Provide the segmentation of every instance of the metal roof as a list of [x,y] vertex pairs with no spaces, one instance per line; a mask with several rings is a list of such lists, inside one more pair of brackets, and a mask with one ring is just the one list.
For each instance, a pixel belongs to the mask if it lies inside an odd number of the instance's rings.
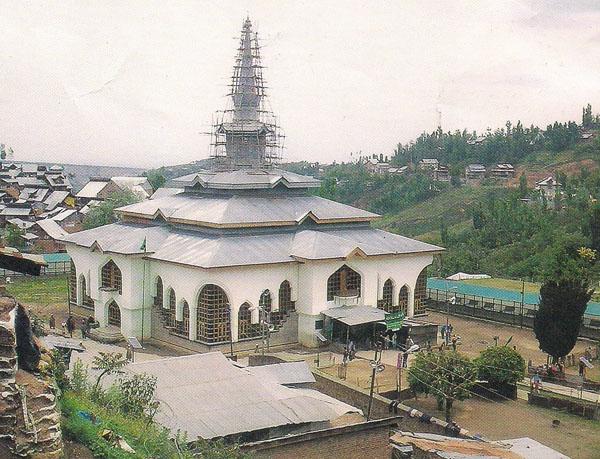
[[261,379],[269,379],[279,384],[287,385],[294,384],[314,383],[316,381],[305,360],[301,361],[295,362],[285,362],[273,364],[257,366],[246,367],[246,370]]
[[265,234],[231,235],[216,235],[193,231],[186,231],[164,225],[151,226],[138,224],[116,223],[64,236],[61,240],[89,248],[95,245],[103,251],[126,254],[142,253],[141,246],[145,237],[147,241],[146,250],[150,259],[166,261],[205,268],[289,262],[312,259],[343,259],[358,249],[365,255],[392,255],[442,251],[440,247],[367,227],[352,229],[302,230],[294,232],[274,232]]
[[185,189],[181,188],[161,187],[156,190],[152,195],[150,199],[158,199],[182,193]]
[[45,199],[44,203],[46,206],[46,210],[50,211],[60,204],[69,196],[70,192],[68,191],[54,191]]
[[39,220],[34,223],[39,226],[45,233],[53,239],[58,240],[68,235],[68,234],[55,220],[49,219],[42,219],[44,220]]
[[190,440],[200,437],[208,439],[287,425],[329,421],[349,412],[362,412],[358,409],[311,390],[287,388],[267,378],[261,379],[246,369],[235,366],[220,351],[130,364],[123,370],[132,373],[145,373],[157,377],[155,397],[161,403],[155,420],[173,431],[186,431]]
[[108,181],[104,181],[90,180],[76,195],[77,197],[82,198],[96,198],[98,195],[104,188],[108,183]]
[[376,322],[384,321],[385,317],[385,311],[376,307],[368,306],[343,306],[329,309],[321,312],[326,316],[330,317],[350,326]]
[[58,213],[58,214],[51,217],[50,218],[55,221],[62,221],[67,218],[73,214],[77,212],[77,210],[75,209],[65,209]]
[[316,196],[247,196],[243,195],[221,196],[184,193],[157,199],[153,199],[125,206],[117,209],[117,213],[150,219],[160,216],[168,221],[172,221],[200,226],[269,226],[273,224],[296,224],[309,217],[319,221],[353,221],[357,220],[368,221],[377,218],[377,214]]
[[172,180],[178,186],[191,186],[198,185],[204,188],[223,189],[270,189],[280,185],[290,188],[312,188],[320,186],[320,181],[312,177],[302,175],[279,169],[242,169],[230,171],[212,171],[204,170]]

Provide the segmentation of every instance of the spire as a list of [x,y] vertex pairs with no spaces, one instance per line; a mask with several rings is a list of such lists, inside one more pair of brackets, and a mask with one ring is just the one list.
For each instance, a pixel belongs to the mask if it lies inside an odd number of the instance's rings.
[[216,160],[216,168],[261,168],[270,166],[279,159],[281,147],[280,143],[281,137],[274,115],[266,107],[266,97],[257,34],[253,31],[251,19],[247,17],[243,24],[238,52],[235,61],[230,93],[232,105],[230,109],[224,111],[214,126],[213,135],[213,156]]

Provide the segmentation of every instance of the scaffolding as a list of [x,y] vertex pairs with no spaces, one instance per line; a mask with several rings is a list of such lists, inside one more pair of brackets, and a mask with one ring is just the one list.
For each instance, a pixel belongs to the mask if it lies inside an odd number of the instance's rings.
[[225,169],[249,167],[254,168],[268,168],[280,162],[282,154],[284,136],[276,118],[271,109],[266,96],[266,87],[262,72],[263,68],[260,56],[260,48],[257,33],[253,32],[251,21],[247,18],[244,23],[230,87],[228,108],[218,112],[213,120],[211,134],[211,156],[217,169]]

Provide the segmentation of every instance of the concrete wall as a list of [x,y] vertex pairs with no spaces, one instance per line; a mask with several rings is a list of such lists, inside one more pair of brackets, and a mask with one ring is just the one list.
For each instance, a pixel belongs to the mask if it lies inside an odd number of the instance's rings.
[[[362,275],[360,304],[376,306],[382,295],[383,284],[389,277],[394,282],[394,303],[398,302],[398,292],[403,285],[409,286],[409,318],[413,311],[415,285],[419,273],[432,262],[432,255],[424,254],[368,257],[354,256],[345,260],[329,260],[285,263],[266,265],[207,269],[151,260],[143,261],[141,255],[123,255],[103,253],[97,249],[93,251],[67,243],[67,249],[76,267],[77,275],[85,274],[89,295],[95,302],[95,316],[102,326],[107,324],[107,306],[110,301],[115,300],[121,309],[122,335],[141,337],[142,304],[144,304],[144,337],[150,337],[150,330],[156,330],[156,324],[151,324],[153,299],[157,277],[163,280],[164,306],[168,307],[168,292],[172,287],[177,297],[177,318],[181,319],[183,300],[188,302],[190,309],[190,323],[189,338],[194,341],[196,334],[196,308],[198,296],[202,288],[208,284],[215,284],[221,287],[226,293],[232,308],[232,320],[233,340],[237,342],[237,324],[239,308],[246,301],[254,309],[253,321],[258,322],[258,302],[263,290],[270,290],[272,298],[272,311],[278,311],[278,293],[281,283],[285,280],[289,281],[298,314],[297,340],[305,346],[316,347],[315,322],[323,318],[322,311],[336,306],[333,301],[327,301],[327,278],[345,264]],[[112,258],[121,271],[123,286],[121,294],[99,290],[101,267]],[[83,296],[78,291],[78,300]]]

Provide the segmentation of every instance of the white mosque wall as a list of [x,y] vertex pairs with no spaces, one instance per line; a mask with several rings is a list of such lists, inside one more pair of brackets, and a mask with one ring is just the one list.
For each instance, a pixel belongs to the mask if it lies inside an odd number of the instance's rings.
[[[164,306],[167,307],[168,292],[173,287],[177,301],[177,319],[181,319],[183,300],[187,301],[190,308],[190,339],[194,339],[196,332],[196,303],[200,291],[205,284],[216,284],[226,292],[232,308],[233,339],[237,342],[237,321],[239,308],[246,301],[255,309],[253,320],[257,321],[259,297],[266,288],[271,292],[273,312],[278,310],[278,290],[284,279],[290,282],[298,316],[298,340],[304,345],[315,346],[315,322],[322,319],[321,311],[338,306],[332,301],[327,301],[327,281],[330,275],[345,264],[361,275],[361,296],[358,300],[359,304],[375,306],[382,295],[383,284],[389,277],[394,281],[394,305],[398,302],[398,291],[404,284],[409,287],[409,316],[412,316],[415,284],[419,273],[434,260],[432,254],[422,254],[370,257],[357,256],[344,260],[325,260],[236,267],[205,269],[152,260],[143,262],[139,255],[132,256],[102,253],[69,244],[67,248],[76,267],[77,275],[85,274],[89,294],[95,302],[95,316],[103,327],[108,323],[107,305],[112,299],[120,306],[122,335],[142,337],[142,304],[144,304],[144,336],[149,338],[151,327],[151,310],[156,290],[156,280],[159,275],[163,283]],[[116,263],[122,274],[122,294],[100,290],[102,266],[111,259]],[[81,292],[77,299],[81,303]],[[141,297],[145,289],[145,298]]]

